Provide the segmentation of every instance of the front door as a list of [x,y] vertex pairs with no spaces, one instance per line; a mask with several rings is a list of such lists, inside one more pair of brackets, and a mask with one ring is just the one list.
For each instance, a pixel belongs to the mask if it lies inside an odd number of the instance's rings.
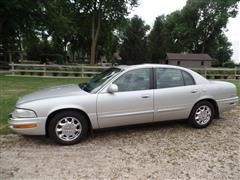
[[133,124],[137,124],[141,123],[152,122],[154,114],[153,101],[153,90],[151,87],[151,76],[152,68],[144,68],[142,69],[132,70],[125,73],[113,82],[115,84],[118,86],[118,92],[112,93],[112,94],[107,92],[99,93],[97,101],[97,110],[98,120],[100,128]]

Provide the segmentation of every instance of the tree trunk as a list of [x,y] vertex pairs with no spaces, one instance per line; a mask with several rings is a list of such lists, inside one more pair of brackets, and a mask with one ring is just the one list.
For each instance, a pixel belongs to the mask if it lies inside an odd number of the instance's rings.
[[205,39],[202,45],[201,52],[201,53],[205,53]]
[[[95,64],[96,54],[96,48],[99,35],[100,27],[100,16],[98,15],[97,19],[97,23],[96,25],[95,23],[95,17],[93,14],[92,21],[92,29],[91,40],[92,38],[91,43],[91,48],[90,63],[91,65]],[[95,24],[96,26],[95,28]],[[96,28],[96,30],[94,29]]]

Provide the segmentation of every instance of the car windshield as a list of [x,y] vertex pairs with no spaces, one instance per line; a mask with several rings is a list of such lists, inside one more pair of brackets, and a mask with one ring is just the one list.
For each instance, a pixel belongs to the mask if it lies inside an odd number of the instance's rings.
[[117,68],[110,68],[106,70],[101,73],[96,75],[91,79],[87,82],[85,83],[79,84],[79,87],[85,91],[90,93],[94,93],[99,90],[102,86],[103,85],[110,80],[110,79],[121,71],[121,69]]

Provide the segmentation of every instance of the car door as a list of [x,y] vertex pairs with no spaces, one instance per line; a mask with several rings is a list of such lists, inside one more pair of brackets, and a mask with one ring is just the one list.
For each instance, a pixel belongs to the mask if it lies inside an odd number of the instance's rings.
[[153,89],[151,88],[152,76],[151,77],[152,72],[152,68],[143,68],[129,71],[123,74],[112,83],[118,85],[118,91],[114,93],[103,92],[98,94],[97,103],[97,110],[98,120],[100,128],[126,125],[144,123],[153,121],[154,112],[153,105]]
[[169,68],[155,68],[155,77],[156,87],[154,91],[154,107],[155,115],[154,117],[155,121],[161,121],[179,119],[184,119],[188,117],[193,106],[197,100],[200,96],[200,93],[198,85],[196,85],[194,80],[192,76],[187,72],[179,69]]

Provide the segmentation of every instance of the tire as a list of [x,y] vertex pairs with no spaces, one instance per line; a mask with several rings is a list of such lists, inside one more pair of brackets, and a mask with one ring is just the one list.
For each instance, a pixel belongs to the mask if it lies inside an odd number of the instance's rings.
[[69,110],[65,111],[63,111],[58,113],[54,116],[50,120],[48,127],[48,131],[50,138],[52,138],[56,143],[64,145],[72,145],[78,143],[88,135],[89,129],[88,121],[86,119],[81,113],[75,111]]
[[214,107],[210,102],[206,101],[202,101],[198,103],[193,107],[193,108],[189,117],[188,121],[191,126],[195,128],[204,128],[208,126],[211,123],[215,116]]

